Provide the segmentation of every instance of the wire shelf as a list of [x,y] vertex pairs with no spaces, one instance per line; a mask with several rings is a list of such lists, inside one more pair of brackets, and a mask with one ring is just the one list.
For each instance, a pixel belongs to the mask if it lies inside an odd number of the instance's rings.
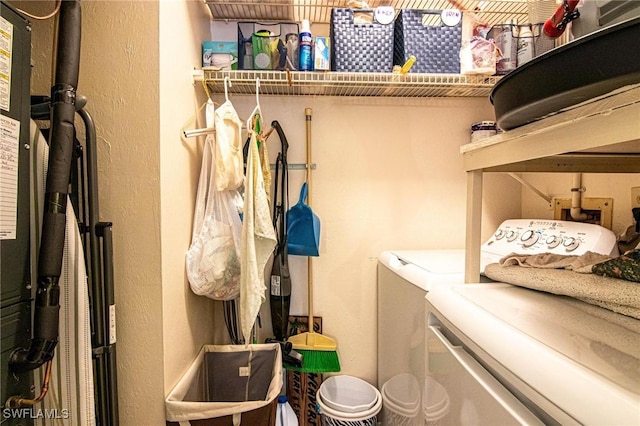
[[[319,1],[315,0],[276,0],[254,1],[206,0],[214,20],[244,20],[264,22],[269,21],[284,21],[299,22],[303,19],[308,19],[312,22],[319,23],[328,23],[330,19],[331,9],[335,7],[345,7],[346,2],[342,0]],[[367,3],[373,8],[380,6],[393,6],[396,10],[409,9],[441,10],[452,8],[455,2],[464,10],[476,13],[479,18],[490,25],[511,21],[525,23],[529,20],[528,13],[538,0],[458,0],[452,2],[448,0],[371,0]]]
[[228,76],[232,84],[227,90],[233,94],[255,95],[256,79],[260,79],[260,95],[294,95],[339,96],[388,97],[486,97],[500,78],[499,76],[480,76],[453,74],[408,74],[404,75],[387,73],[306,72],[264,71],[220,71],[204,69],[202,74],[196,77],[205,81],[212,93],[224,93],[224,78]]

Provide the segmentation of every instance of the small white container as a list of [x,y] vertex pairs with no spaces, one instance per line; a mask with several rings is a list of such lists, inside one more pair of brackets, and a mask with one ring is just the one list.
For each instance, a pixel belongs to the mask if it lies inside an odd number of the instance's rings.
[[[372,386],[376,394],[376,402],[371,408],[365,411],[361,412],[352,413],[335,410],[327,406],[324,401],[320,392],[317,393],[317,402],[321,416],[321,421],[323,426],[373,426],[377,424],[377,416],[382,408],[382,398],[380,393],[376,388]],[[321,387],[324,385],[324,381]]]
[[330,377],[322,383],[318,392],[327,406],[332,409],[344,413],[359,413],[367,411],[376,404],[378,396],[374,387],[365,381],[356,377],[344,375]]

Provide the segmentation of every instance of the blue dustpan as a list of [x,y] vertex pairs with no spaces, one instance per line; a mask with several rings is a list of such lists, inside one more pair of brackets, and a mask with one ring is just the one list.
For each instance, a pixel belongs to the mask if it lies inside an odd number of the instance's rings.
[[292,255],[309,256],[319,256],[320,219],[313,213],[310,207],[306,202],[308,189],[306,181],[301,188],[299,201],[286,212],[287,232],[287,244],[288,254]]

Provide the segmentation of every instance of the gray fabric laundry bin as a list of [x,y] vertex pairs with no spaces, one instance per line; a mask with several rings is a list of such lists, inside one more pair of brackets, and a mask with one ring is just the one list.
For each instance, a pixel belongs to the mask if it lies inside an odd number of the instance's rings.
[[282,366],[280,345],[276,344],[254,344],[252,345],[207,345],[203,347],[189,368],[165,399],[165,406],[167,425],[258,426],[275,426],[277,399],[282,387]]

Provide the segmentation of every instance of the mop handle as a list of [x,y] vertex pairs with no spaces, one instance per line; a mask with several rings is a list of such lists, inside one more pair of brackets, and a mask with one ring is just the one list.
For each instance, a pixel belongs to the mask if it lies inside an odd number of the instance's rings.
[[[312,195],[311,174],[311,130],[312,108],[305,108],[306,130],[306,154],[307,158],[306,163],[306,177],[308,190],[307,201],[308,205],[311,206]],[[312,256],[308,256],[308,317],[308,328],[309,332],[314,333],[313,303],[313,279]]]

